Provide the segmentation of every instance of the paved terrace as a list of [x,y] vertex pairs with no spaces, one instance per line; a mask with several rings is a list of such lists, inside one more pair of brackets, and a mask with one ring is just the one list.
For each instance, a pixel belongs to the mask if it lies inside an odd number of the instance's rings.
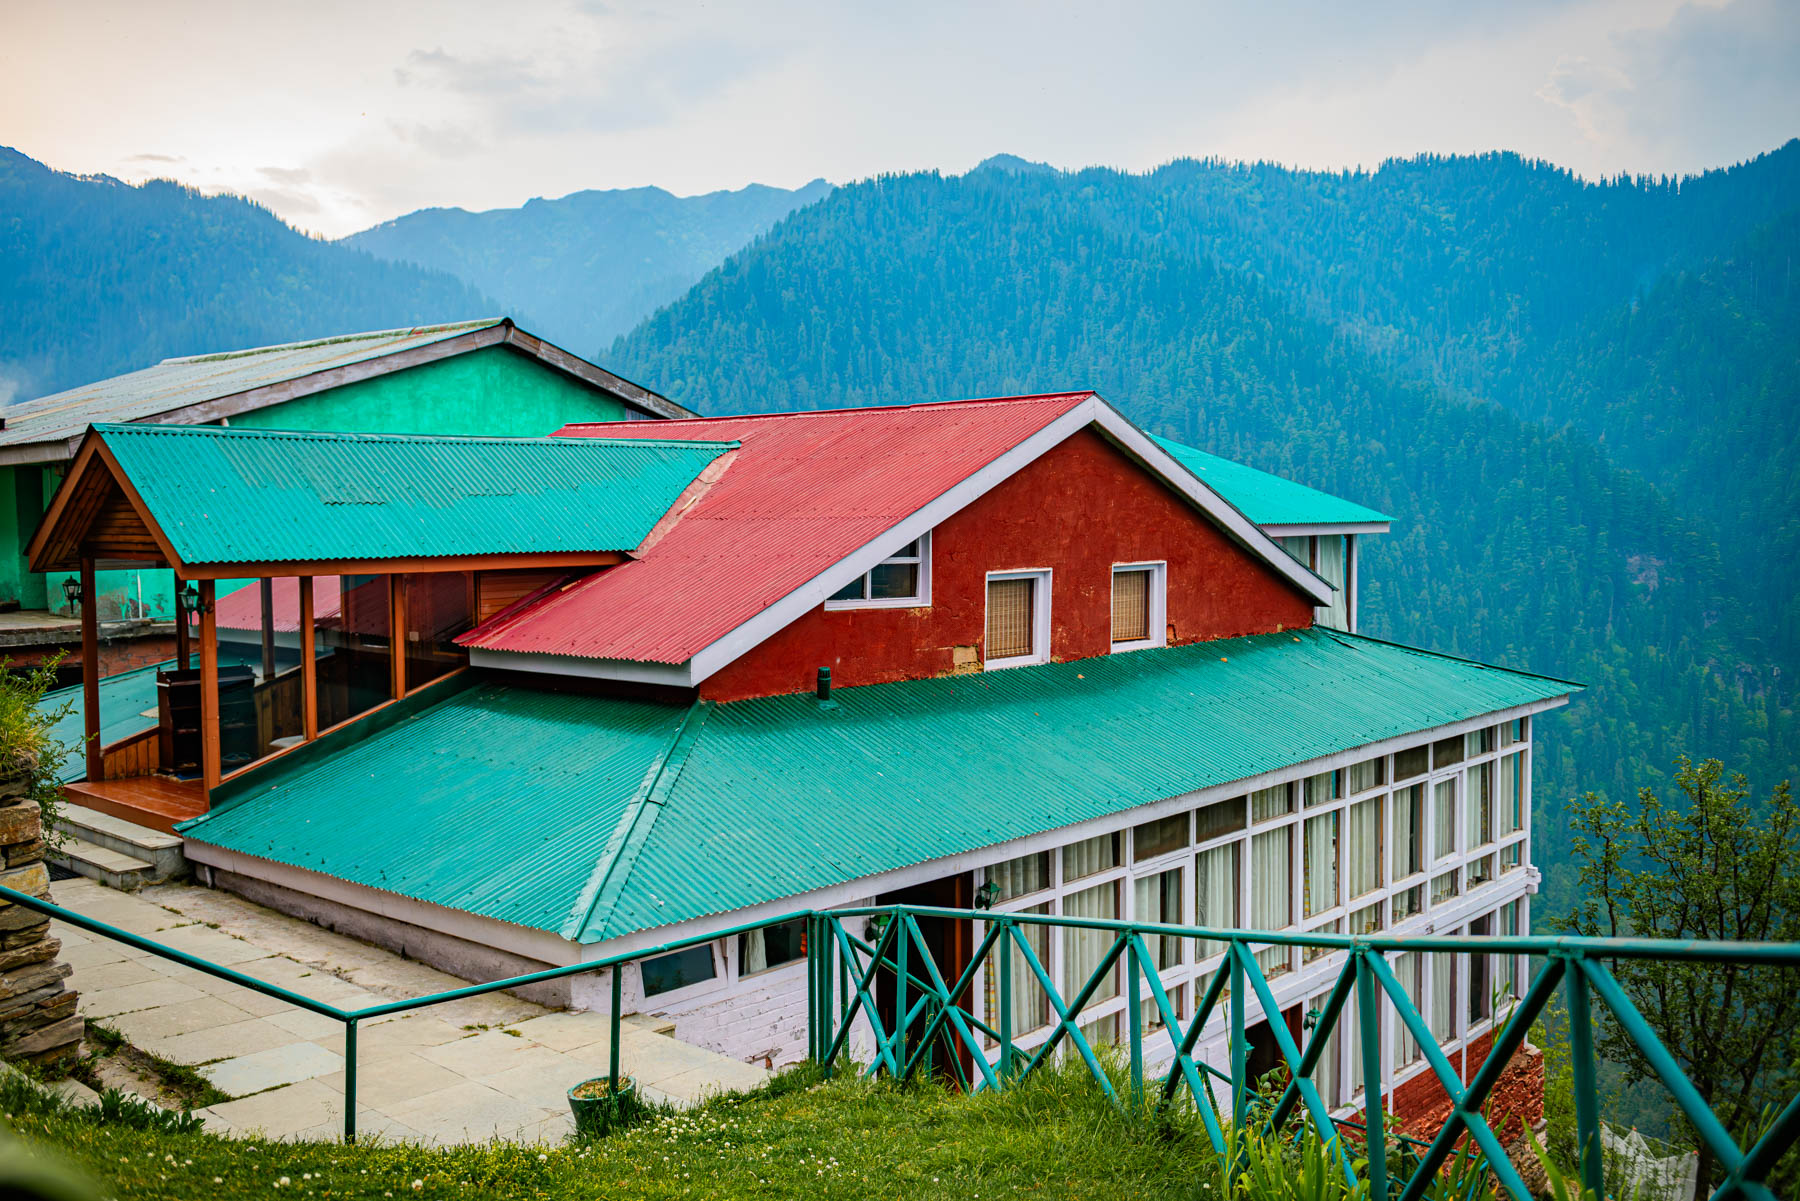
[[[301,1139],[341,1137],[344,1072],[342,1024],[132,948],[56,923],[84,1017],[122,1033],[135,1047],[195,1067],[234,1099],[199,1111],[213,1131]],[[359,1024],[358,1132],[441,1145],[488,1140],[555,1141],[572,1131],[565,1090],[608,1069],[609,1021],[601,1014],[551,1010],[498,992]],[[55,903],[166,945],[333,1005],[352,1008],[462,987],[468,982],[224,893],[188,885],[161,885],[128,895],[82,879],[53,885]],[[652,1024],[628,1018],[621,1034],[621,1064],[652,1099],[687,1105],[710,1093],[755,1087],[768,1077],[764,1070],[658,1034]]]

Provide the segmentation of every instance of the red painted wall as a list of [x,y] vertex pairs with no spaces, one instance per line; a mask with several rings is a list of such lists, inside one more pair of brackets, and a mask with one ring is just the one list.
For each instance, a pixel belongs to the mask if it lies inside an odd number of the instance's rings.
[[1312,601],[1276,573],[1241,549],[1174,492],[1090,429],[1071,438],[945,522],[932,535],[932,605],[922,609],[814,610],[705,681],[699,691],[707,698],[726,701],[811,690],[819,666],[830,665],[835,685],[852,686],[950,674],[956,647],[980,647],[983,638],[988,571],[1052,568],[1051,655],[1061,661],[1110,653],[1112,568],[1115,563],[1167,560],[1169,640],[1171,645],[1312,625]]

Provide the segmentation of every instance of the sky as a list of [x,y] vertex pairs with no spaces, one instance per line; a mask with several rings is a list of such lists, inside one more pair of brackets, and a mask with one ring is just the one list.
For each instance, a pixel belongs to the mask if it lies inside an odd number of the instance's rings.
[[585,189],[655,185],[683,195],[761,183],[787,187],[927,168],[956,174],[1001,151],[1071,169],[1095,164],[1142,171],[1179,157],[1217,156],[1333,169],[1417,154],[1513,150],[1590,176],[1691,173],[1744,160],[1800,134],[1800,0],[1515,0],[1511,4],[1240,1],[1236,3],[825,3],[814,0],[643,4],[621,0],[211,2],[207,0],[0,0],[0,142],[62,170],[138,181],[159,177],[256,198],[294,226],[335,238],[422,207],[499,208]]

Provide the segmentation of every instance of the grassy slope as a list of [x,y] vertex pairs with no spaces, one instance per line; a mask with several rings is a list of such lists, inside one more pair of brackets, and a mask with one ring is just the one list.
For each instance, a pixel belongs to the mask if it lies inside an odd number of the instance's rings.
[[266,1198],[291,1193],[324,1198],[451,1197],[563,1198],[786,1197],[879,1198],[947,1197],[1156,1198],[1217,1195],[1218,1170],[1196,1120],[1126,1120],[1081,1075],[1039,1077],[1007,1094],[961,1098],[931,1087],[905,1089],[841,1080],[810,1090],[792,1075],[754,1096],[724,1098],[584,1148],[506,1146],[436,1150],[412,1147],[274,1143],[132,1130],[98,1123],[5,1088],[9,1123],[28,1143],[65,1156],[116,1198]]

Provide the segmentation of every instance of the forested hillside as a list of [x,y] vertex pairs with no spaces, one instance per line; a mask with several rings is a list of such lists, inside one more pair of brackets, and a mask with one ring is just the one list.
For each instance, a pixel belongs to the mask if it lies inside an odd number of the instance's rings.
[[7,334],[0,346],[0,404],[24,400],[155,363],[165,357],[240,348],[343,333],[494,315],[500,306],[449,275],[381,261],[359,251],[303,236],[249,200],[207,196],[165,181],[133,187],[109,178],[66,175],[0,146],[0,322]]
[[351,236],[344,243],[385,259],[447,271],[511,308],[531,313],[535,332],[577,353],[593,355],[660,306],[674,300],[710,270],[789,213],[828,194],[831,186],[819,179],[797,190],[757,186],[679,198],[658,187],[582,191],[555,200],[535,199],[518,208],[477,212],[440,208],[417,211]]
[[[1790,515],[1765,511],[1792,485],[1792,472],[1772,467],[1766,495],[1749,472],[1730,486],[1764,528],[1729,526],[1693,497],[1711,472],[1696,465],[1674,476],[1613,455],[1613,442],[1664,446],[1668,421],[1764,424],[1792,445],[1794,374],[1764,353],[1786,337],[1774,310],[1793,301],[1758,271],[1726,267],[1749,248],[1783,245],[1767,159],[1744,176],[1744,199],[1724,176],[1697,188],[1700,217],[1641,214],[1682,200],[1687,188],[1623,182],[1594,190],[1550,169],[1500,157],[1396,165],[1406,189],[1374,176],[1315,176],[1184,163],[1150,175],[977,172],[958,179],[911,175],[846,187],[785,222],[614,347],[610,364],[708,412],[880,403],[1093,386],[1148,428],[1371,504],[1397,516],[1393,535],[1372,539],[1363,579],[1368,632],[1587,682],[1591,690],[1548,724],[1538,767],[1539,860],[1553,872],[1564,853],[1558,802],[1580,789],[1617,792],[1659,779],[1677,750],[1755,765],[1766,779],[1791,776],[1799,759],[1791,686],[1755,588],[1722,565]],[[1438,214],[1405,239],[1393,206],[1346,200],[1357,185],[1367,194],[1402,192],[1415,213]],[[1700,344],[1721,347],[1706,368],[1720,389],[1700,398],[1680,373]],[[1682,314],[1690,304],[1712,307],[1728,328],[1699,334]],[[1618,241],[1629,266],[1606,259],[1610,211],[1629,215]],[[1320,197],[1271,212],[1271,196],[1306,192],[1309,179]],[[1560,384],[1553,411],[1527,372]],[[1483,397],[1510,380],[1517,403],[1501,407]],[[1745,450],[1725,438],[1710,454],[1727,463]],[[1415,258],[1424,299],[1389,300],[1412,285]],[[1754,312],[1728,299],[1749,285],[1758,295]],[[1196,208],[1194,196],[1230,194],[1233,203]],[[1635,427],[1607,437],[1606,411]],[[1618,342],[1620,321],[1645,334]],[[1397,260],[1360,276],[1358,263]],[[1415,177],[1438,172],[1437,192]]]

